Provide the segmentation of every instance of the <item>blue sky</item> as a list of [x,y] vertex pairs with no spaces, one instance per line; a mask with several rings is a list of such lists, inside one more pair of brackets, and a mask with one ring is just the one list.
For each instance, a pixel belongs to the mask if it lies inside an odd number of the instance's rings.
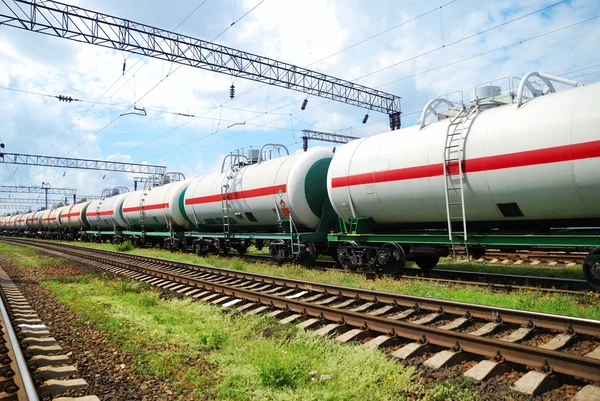
[[[367,125],[360,124],[366,110],[309,96],[306,111],[299,110],[304,94],[211,72],[88,45],[0,26],[0,86],[53,95],[67,95],[93,103],[62,103],[54,99],[0,89],[0,136],[8,152],[105,159],[167,165],[169,171],[182,171],[190,178],[217,170],[225,153],[238,148],[270,142],[287,144],[292,152],[301,149],[300,129],[316,129],[362,136],[388,131],[387,116],[372,111]],[[461,39],[560,2],[556,1],[410,1],[309,0],[302,1],[266,0],[217,39],[218,43],[302,66],[313,64],[309,68],[402,96],[403,126],[413,125],[428,99],[461,89],[466,99],[473,85],[503,77],[519,77],[533,69],[590,83],[600,79],[600,18],[584,23],[576,23],[600,14],[600,3],[596,0],[569,0],[466,40]],[[176,31],[210,41],[261,0],[208,0],[191,15],[204,0],[154,1],[77,0],[71,4],[170,30],[189,17]],[[132,185],[132,175],[125,174],[0,165],[0,185],[39,185],[43,180],[57,187],[75,187],[80,194],[99,194],[105,186]],[[433,9],[437,10],[340,53],[335,53]],[[117,116],[134,104],[149,109],[147,116]],[[229,86],[235,83],[237,98],[229,100]],[[123,60],[127,58],[127,74],[122,74]],[[182,117],[176,113],[192,114],[203,118]],[[578,25],[550,33],[573,24]]]

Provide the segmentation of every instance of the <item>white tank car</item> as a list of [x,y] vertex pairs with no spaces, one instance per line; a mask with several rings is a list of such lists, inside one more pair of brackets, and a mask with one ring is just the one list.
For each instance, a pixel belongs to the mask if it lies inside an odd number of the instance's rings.
[[62,227],[59,220],[60,214],[65,207],[59,207],[53,209],[44,211],[42,215],[41,221],[41,225],[43,230],[49,230],[53,231],[58,229]]
[[31,214],[27,219],[27,226],[29,230],[35,232],[39,230],[41,226],[41,221],[42,211],[32,212]]
[[19,215],[11,215],[13,216],[9,216],[6,221],[6,227],[7,231],[15,231],[16,229],[16,220]]
[[127,226],[125,221],[121,213],[121,208],[125,199],[129,194],[125,193],[125,194],[116,195],[99,200],[94,200],[90,202],[85,213],[87,221],[91,230],[110,231],[114,230],[115,226],[118,228],[126,228]]
[[41,221],[42,215],[44,211],[37,211],[31,216],[30,221],[30,231],[39,231],[41,228]]
[[28,213],[18,215],[16,221],[16,227],[17,231],[23,231],[27,230],[27,223],[26,225]]
[[[513,103],[481,110],[475,117],[464,141],[463,181],[465,214],[468,222],[522,222],[515,225],[546,224],[550,221],[575,222],[587,226],[600,217],[600,115],[599,110],[600,84],[593,84],[533,98],[519,106]],[[357,140],[338,148],[330,165],[327,182],[329,196],[336,213],[346,220],[356,217],[371,217],[376,224],[399,224],[447,223],[444,165],[445,161],[450,173],[458,173],[458,163],[444,156],[449,118],[422,127],[418,125]]]
[[60,222],[63,227],[70,229],[78,229],[84,227],[89,227],[86,216],[86,212],[91,201],[87,201],[70,205],[65,207],[64,211],[60,214]]
[[128,194],[122,206],[123,217],[130,230],[141,230],[143,220],[144,231],[168,231],[170,222],[174,230],[186,230],[189,226],[189,222],[184,215],[184,210],[183,205],[185,192],[192,180],[183,180],[148,189],[138,191]]
[[[311,229],[315,229],[320,221],[323,203],[326,198],[324,184],[327,168],[334,153],[324,148],[313,148],[306,152],[283,156],[267,160],[259,160],[259,155],[269,151],[265,144],[262,152],[256,152],[251,155],[253,165],[239,166],[242,159],[239,154],[228,156],[235,168],[223,168],[223,172],[200,177],[191,182],[185,194],[185,213],[192,223],[201,228],[206,226],[221,230],[224,212],[222,202],[223,194],[228,198],[228,213],[231,230],[247,230],[258,229],[270,231],[279,231],[278,221],[291,215],[296,226]],[[281,145],[275,145],[276,149],[287,149]],[[244,162],[248,162],[247,158],[243,156]],[[222,192],[223,187],[227,194]]]

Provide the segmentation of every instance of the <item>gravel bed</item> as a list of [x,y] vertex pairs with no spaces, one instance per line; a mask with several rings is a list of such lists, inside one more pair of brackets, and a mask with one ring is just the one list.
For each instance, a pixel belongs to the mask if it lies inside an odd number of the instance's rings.
[[152,376],[139,374],[135,369],[132,354],[124,351],[110,342],[106,332],[97,330],[89,323],[76,323],[79,316],[57,300],[54,296],[38,283],[42,280],[52,278],[66,278],[92,273],[99,274],[105,271],[93,267],[69,262],[45,266],[40,268],[23,268],[13,263],[5,257],[0,255],[0,265],[9,275],[32,306],[79,371],[79,377],[85,379],[89,385],[88,394],[97,395],[102,401],[160,401],[166,401],[183,399],[183,395],[174,390],[170,384],[159,380]]
[[[132,355],[119,349],[110,343],[106,333],[94,329],[89,323],[77,324],[78,316],[70,310],[39,284],[40,280],[51,278],[64,278],[88,274],[107,274],[103,270],[73,262],[67,262],[36,269],[19,267],[0,254],[0,265],[10,276],[37,312],[78,368],[81,376],[90,384],[89,394],[95,394],[103,400],[141,400],[145,401],[186,399],[186,395],[176,392],[169,383],[162,382],[151,376],[139,374],[135,371]],[[476,384],[482,394],[482,400],[512,400],[516,401],[558,399],[568,400],[582,387],[580,383],[567,383],[557,389],[536,397],[528,397],[511,391],[509,383],[514,382],[524,375],[525,371],[516,365],[515,370],[487,381]],[[417,367],[422,374],[422,382],[426,387],[433,386],[443,380],[460,382],[464,380],[463,373],[476,363],[471,359],[452,367],[434,370],[424,366],[423,362],[434,354],[430,351],[421,356],[401,363]],[[509,325],[492,337],[500,337],[512,332],[516,327]],[[161,291],[161,299],[181,297],[181,295],[167,291]],[[464,330],[469,333],[486,323],[475,321]],[[385,352],[390,353],[406,344],[405,340],[387,348]],[[417,320],[425,315],[424,311],[420,311],[408,321]],[[577,348],[591,348],[595,343],[589,344]]]

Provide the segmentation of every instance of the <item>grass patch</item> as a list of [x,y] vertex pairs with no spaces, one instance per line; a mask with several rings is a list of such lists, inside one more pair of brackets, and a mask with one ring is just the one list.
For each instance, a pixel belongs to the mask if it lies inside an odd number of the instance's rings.
[[49,256],[42,253],[38,249],[27,247],[15,246],[0,242],[0,255],[3,255],[9,258],[12,262],[24,267],[39,268],[59,263],[64,263],[67,259],[60,257]]
[[[500,292],[484,287],[472,287],[465,285],[443,284],[384,278],[373,280],[367,280],[364,276],[340,271],[324,271],[309,269],[293,265],[278,266],[266,263],[251,263],[239,258],[214,256],[202,257],[187,253],[172,253],[168,251],[153,249],[139,249],[135,248],[131,253],[145,256],[162,258],[197,264],[201,264],[230,269],[319,282],[338,285],[404,294],[486,305],[593,319],[600,320],[600,294],[594,293],[578,296],[527,290],[519,290],[508,293]],[[106,244],[76,243],[80,245],[104,249],[115,250],[115,245]]]
[[[290,325],[283,325],[264,316],[235,315],[213,305],[176,299],[161,300],[158,293],[143,284],[124,279],[111,280],[106,277],[93,277],[47,281],[43,284],[62,301],[81,316],[81,322],[89,322],[110,334],[112,340],[134,354],[138,371],[172,382],[178,390],[190,394],[191,399],[262,400],[397,400],[420,399],[435,401],[449,399],[476,400],[481,398],[470,381],[458,383],[438,383],[428,389],[422,384],[419,372],[395,363],[378,351],[365,350],[360,346],[343,346],[332,340],[317,338]],[[317,371],[317,378],[327,374],[328,379],[312,381],[310,371]]]
[[134,249],[134,247],[132,243],[128,241],[125,241],[117,245],[116,246],[116,250],[122,252],[126,252],[130,251]]
[[485,263],[479,263],[475,262],[467,263],[453,263],[451,259],[445,258],[436,266],[436,269],[443,270],[453,270],[479,272],[484,272],[498,274],[518,275],[573,279],[584,279],[582,264],[577,264],[573,266],[557,265],[552,267],[548,266],[511,265],[496,265]]

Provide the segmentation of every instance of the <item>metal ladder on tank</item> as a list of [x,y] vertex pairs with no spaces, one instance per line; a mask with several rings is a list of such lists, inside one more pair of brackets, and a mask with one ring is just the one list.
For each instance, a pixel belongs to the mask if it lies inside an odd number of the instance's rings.
[[448,235],[452,249],[453,257],[456,258],[456,246],[454,238],[455,232],[453,228],[453,223],[461,223],[462,227],[457,234],[462,237],[462,245],[469,260],[467,223],[464,200],[464,173],[463,168],[465,140],[468,134],[474,120],[479,111],[479,105],[473,105],[475,106],[463,108],[450,122],[447,131],[444,149],[444,161],[443,166],[445,189],[445,195],[448,231]]
[[224,236],[222,249],[227,250],[230,248],[230,237],[231,233],[230,231],[229,208],[229,182],[230,176],[226,176],[225,181],[221,188],[222,209],[223,219],[222,223]]

